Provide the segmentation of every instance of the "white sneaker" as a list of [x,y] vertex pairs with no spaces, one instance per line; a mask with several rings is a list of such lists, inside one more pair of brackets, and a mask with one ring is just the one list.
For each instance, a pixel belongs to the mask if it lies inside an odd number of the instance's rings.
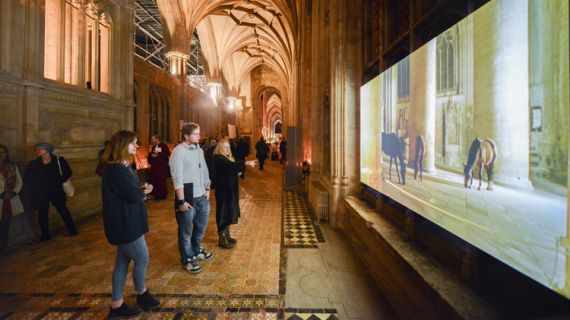
[[200,252],[193,258],[197,261],[205,261],[209,260],[213,258],[213,253],[209,252],[207,252],[202,246],[200,249]]
[[196,261],[195,259],[190,258],[189,257],[188,262],[185,267],[186,267],[187,271],[193,274],[195,274],[201,272],[202,270],[200,266]]

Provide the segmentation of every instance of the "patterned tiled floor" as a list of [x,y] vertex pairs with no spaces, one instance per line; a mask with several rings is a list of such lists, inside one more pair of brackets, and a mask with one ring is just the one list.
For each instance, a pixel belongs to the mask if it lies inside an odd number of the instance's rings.
[[300,193],[291,191],[285,191],[284,194],[283,208],[284,214],[284,245],[288,248],[316,248],[318,242],[325,242],[321,231],[318,225],[314,223],[315,219],[312,218],[308,204]]
[[[157,312],[143,314],[143,319],[336,319],[336,310],[284,308],[284,298],[286,250],[281,244],[283,240],[282,231],[282,167],[270,163],[264,171],[250,170],[245,180],[241,180],[240,201],[242,215],[238,224],[232,227],[232,234],[239,242],[233,250],[225,250],[217,247],[217,234],[215,224],[215,202],[213,198],[209,226],[203,242],[204,246],[214,253],[214,260],[202,263],[204,271],[196,275],[191,275],[180,265],[177,246],[177,227],[172,208],[172,199],[148,202],[150,231],[145,237],[149,246],[151,258],[147,273],[147,287],[162,300],[162,308]],[[111,277],[116,249],[107,243],[104,237],[101,218],[81,224],[79,236],[72,238],[57,235],[49,242],[37,243],[18,249],[6,256],[0,258],[0,319],[102,319],[107,316],[111,290]],[[302,198],[293,194],[293,207],[288,207],[288,213],[304,211]],[[125,294],[130,295],[134,292],[130,273]],[[134,303],[134,296],[126,296],[126,301]]]

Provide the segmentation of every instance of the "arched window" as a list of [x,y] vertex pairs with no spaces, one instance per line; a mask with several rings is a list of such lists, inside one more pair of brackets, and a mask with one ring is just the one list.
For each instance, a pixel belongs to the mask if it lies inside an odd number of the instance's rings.
[[109,93],[109,70],[111,46],[112,22],[109,10],[103,5],[95,6],[92,0],[83,1],[73,0],[45,0],[44,77],[50,79],[74,85]]
[[437,37],[437,88],[438,92],[444,92],[455,91],[457,87],[458,72],[457,63],[457,37],[455,28],[450,30]]
[[274,130],[275,134],[282,134],[282,124],[279,120],[279,122],[275,123],[275,128]]
[[397,65],[398,71],[398,99],[402,100],[409,98],[410,90],[410,71],[409,56],[400,61]]
[[111,38],[111,20],[108,13],[98,11],[91,1],[87,6],[86,15],[85,50],[85,83],[87,88],[108,93],[109,91],[109,70],[110,60]]
[[164,141],[172,141],[171,137],[170,112],[170,103],[168,95],[164,90],[153,86],[150,91],[149,102],[150,123],[149,124],[149,138],[150,140],[150,135],[157,134],[161,136]]

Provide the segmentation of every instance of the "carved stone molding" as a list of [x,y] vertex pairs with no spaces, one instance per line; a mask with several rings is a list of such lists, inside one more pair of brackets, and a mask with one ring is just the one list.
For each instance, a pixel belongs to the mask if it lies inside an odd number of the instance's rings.
[[114,101],[110,101],[101,99],[97,99],[91,96],[82,96],[75,94],[71,94],[68,92],[62,92],[54,91],[48,89],[40,91],[40,99],[43,100],[50,101],[58,103],[65,103],[74,105],[79,106],[99,109],[106,110],[116,110],[125,109],[125,112],[128,107],[126,103],[118,103]]
[[0,94],[5,95],[13,95],[17,94],[21,92],[21,88],[18,86],[10,83],[4,82],[0,82]]

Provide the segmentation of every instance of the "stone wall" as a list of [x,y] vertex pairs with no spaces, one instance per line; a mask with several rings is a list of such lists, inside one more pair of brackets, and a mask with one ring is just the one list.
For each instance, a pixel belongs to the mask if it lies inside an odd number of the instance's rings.
[[[113,14],[112,42],[110,48],[110,65],[109,94],[91,90],[80,85],[69,84],[44,78],[44,54],[45,2],[41,0],[22,1],[16,0],[7,0],[0,3],[0,142],[10,147],[11,157],[24,172],[27,162],[35,158],[33,146],[38,142],[49,142],[55,146],[54,153],[67,159],[73,171],[72,179],[77,194],[67,202],[75,219],[79,219],[100,211],[100,195],[99,178],[95,176],[94,171],[97,161],[97,153],[104,141],[115,130],[132,127],[132,57],[133,29],[131,0],[120,0],[107,4]],[[50,214],[52,227],[62,225],[61,219],[55,214]],[[24,202],[28,202],[29,195],[23,194]],[[24,214],[31,217],[29,210]]]

